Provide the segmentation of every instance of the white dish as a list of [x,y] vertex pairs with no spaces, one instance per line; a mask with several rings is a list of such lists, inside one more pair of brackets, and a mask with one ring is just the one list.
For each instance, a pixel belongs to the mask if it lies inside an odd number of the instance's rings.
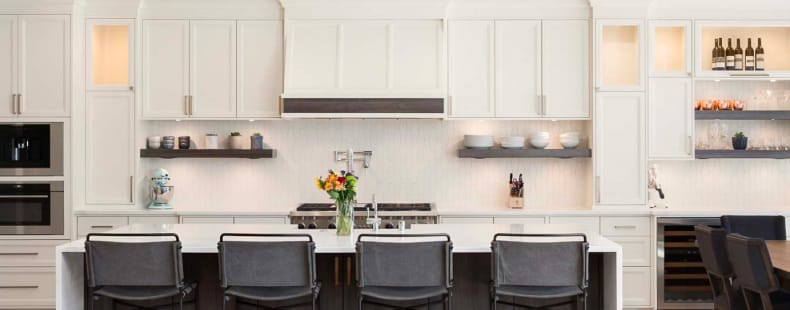
[[464,146],[468,148],[489,148],[494,146],[494,140],[493,136],[489,135],[464,135]]
[[561,138],[560,140],[560,144],[564,147],[563,148],[569,149],[574,148],[578,146],[580,141],[579,140],[578,138],[564,138],[566,139]]
[[534,139],[530,139],[530,145],[534,147],[534,148],[541,149],[545,148],[549,143],[549,139],[537,138],[532,138]]

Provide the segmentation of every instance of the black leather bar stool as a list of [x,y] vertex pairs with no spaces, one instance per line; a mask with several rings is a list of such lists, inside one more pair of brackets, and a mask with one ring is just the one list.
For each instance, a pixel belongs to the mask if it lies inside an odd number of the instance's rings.
[[[588,246],[586,234],[503,234],[495,234],[492,244],[491,308],[496,309],[498,303],[528,309],[548,309],[563,305],[582,303],[583,310],[587,307],[588,267]],[[568,300],[541,306],[532,306],[503,301],[500,297],[515,297],[539,300],[567,299]],[[536,239],[544,239],[540,241],[530,241]],[[520,240],[528,237],[528,241]]]
[[738,310],[746,308],[740,286],[735,278],[726,250],[726,232],[722,229],[713,228],[705,225],[695,225],[695,231],[696,241],[699,249],[701,258],[707,272],[712,289],[715,307],[720,310]]
[[734,233],[754,238],[760,238],[766,240],[786,240],[786,229],[784,216],[748,216],[725,215],[721,217],[722,228],[729,234]]
[[[310,234],[243,234],[227,233],[221,235],[218,243],[220,276],[221,286],[224,290],[222,310],[232,298],[236,298],[237,303],[252,305],[266,309],[274,309],[260,304],[269,304],[277,302],[292,302],[287,306],[277,306],[281,308],[312,304],[312,309],[316,309],[316,301],[319,295],[320,284],[316,279],[315,254],[315,245]],[[255,303],[243,301],[252,299]]]
[[[178,302],[171,302],[166,305],[177,306],[183,310],[184,298],[194,292],[194,303],[197,310],[197,283],[185,283],[182,268],[181,244],[177,235],[168,233],[160,234],[115,234],[99,233],[87,235],[85,244],[86,256],[86,272],[88,283],[88,309],[93,310],[98,299],[105,298],[112,300],[114,310],[116,303],[140,309],[158,309],[165,305],[149,306],[142,306],[138,303],[178,298]],[[93,240],[97,237],[101,237],[101,240]]]
[[[357,240],[357,280],[359,288],[359,309],[363,309],[363,304],[368,304],[401,309],[407,304],[406,309],[432,305],[441,302],[446,309],[451,309],[452,265],[452,243],[448,234],[360,234]],[[373,241],[364,241],[368,239],[398,239],[391,242],[379,240]],[[438,241],[410,241],[425,238],[433,240],[438,238],[443,239]]]
[[747,309],[755,309],[771,310],[790,309],[790,292],[781,288],[773,266],[764,240],[759,238],[751,238],[737,234],[730,234],[726,236],[728,256],[736,276],[741,286]]

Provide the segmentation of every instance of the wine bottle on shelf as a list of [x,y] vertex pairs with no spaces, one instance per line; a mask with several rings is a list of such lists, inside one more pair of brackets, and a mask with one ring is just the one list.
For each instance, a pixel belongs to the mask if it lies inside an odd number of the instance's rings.
[[719,39],[713,39],[713,51],[711,52],[710,65],[711,70],[719,70]]
[[728,38],[728,45],[725,52],[725,66],[726,70],[734,70],[735,68],[735,53],[733,48],[732,47],[732,42],[731,38]]
[[751,45],[751,38],[747,38],[747,47],[745,51],[745,70],[748,71],[754,71],[755,69],[755,52]]
[[758,42],[757,47],[755,51],[755,70],[760,71],[764,71],[765,69],[765,59],[764,50],[761,44],[761,38],[758,37]]
[[739,70],[743,71],[742,70],[744,69],[743,58],[743,50],[741,47],[740,42],[740,38],[736,39],[736,47],[734,51],[735,57],[735,66],[734,70],[738,71]]
[[718,41],[718,56],[719,54],[718,60],[719,58],[718,65],[718,70],[722,71],[727,69],[726,68],[726,56],[725,49],[723,45],[723,38],[719,38]]

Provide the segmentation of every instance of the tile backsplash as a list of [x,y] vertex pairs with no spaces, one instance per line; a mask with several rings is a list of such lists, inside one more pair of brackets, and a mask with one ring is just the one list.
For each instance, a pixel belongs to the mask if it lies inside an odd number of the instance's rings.
[[327,169],[343,169],[346,163],[334,161],[334,151],[352,148],[357,151],[373,150],[372,165],[366,169],[358,162],[354,168],[361,177],[358,201],[368,201],[374,192],[379,201],[432,202],[443,210],[505,210],[507,203],[507,177],[510,172],[525,174],[527,208],[589,208],[592,204],[592,159],[469,159],[457,157],[457,150],[461,147],[464,134],[492,134],[496,136],[516,135],[527,136],[532,132],[547,131],[552,134],[551,148],[559,148],[558,135],[568,131],[579,131],[583,138],[582,145],[586,146],[591,135],[590,121],[482,121],[400,120],[355,120],[307,120],[241,121],[148,121],[138,123],[142,128],[137,138],[139,148],[144,146],[146,137],[156,135],[191,136],[198,146],[203,146],[205,133],[218,133],[221,145],[227,145],[227,137],[231,131],[240,131],[244,137],[260,131],[266,144],[277,150],[277,159],[161,159],[141,158],[138,167],[138,203],[141,207],[148,202],[148,181],[151,170],[162,167],[168,170],[176,188],[173,203],[176,209],[208,211],[225,210],[249,211],[288,210],[295,208],[300,202],[330,202],[325,193],[316,189],[313,179],[326,173]]

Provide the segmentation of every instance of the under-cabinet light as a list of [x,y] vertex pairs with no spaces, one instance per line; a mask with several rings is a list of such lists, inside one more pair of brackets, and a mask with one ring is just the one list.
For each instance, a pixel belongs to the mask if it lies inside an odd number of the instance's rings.
[[770,82],[774,83],[778,81],[776,79],[772,79],[771,78]]
[[250,122],[254,122],[256,120],[252,119],[247,120]]
[[722,80],[718,79],[715,79],[714,82],[719,82]]

